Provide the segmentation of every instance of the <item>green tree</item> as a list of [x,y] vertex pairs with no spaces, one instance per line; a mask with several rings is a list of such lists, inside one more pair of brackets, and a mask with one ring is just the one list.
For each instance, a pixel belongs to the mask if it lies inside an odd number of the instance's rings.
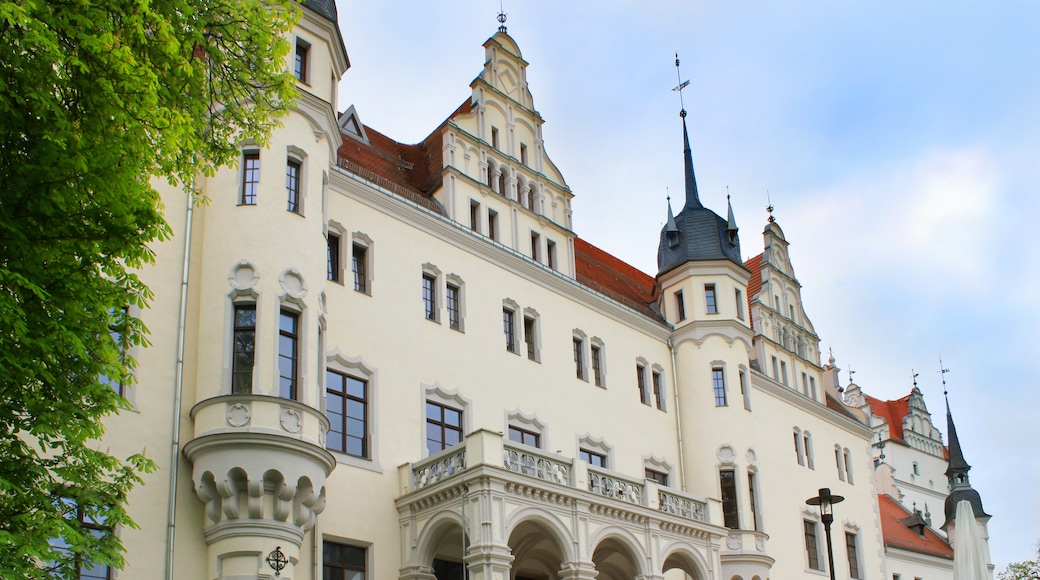
[[1015,562],[1010,564],[1002,571],[998,575],[998,580],[1040,580],[1040,542],[1037,543],[1037,559],[1031,561]]
[[299,7],[291,0],[0,0],[0,433],[0,577],[9,578],[76,577],[75,568],[91,562],[122,566],[122,547],[116,535],[91,532],[80,520],[112,527],[134,525],[125,508],[127,493],[154,464],[141,454],[126,459],[110,456],[102,448],[103,419],[127,404],[110,385],[133,381],[134,362],[121,356],[130,346],[146,344],[146,329],[131,313],[148,305],[150,292],[134,272],[154,261],[150,244],[171,236],[152,178],[165,179],[194,196],[193,179],[237,160],[239,143],[246,138],[265,144],[278,116],[288,111],[296,91],[284,61],[290,47],[285,37],[298,17]]

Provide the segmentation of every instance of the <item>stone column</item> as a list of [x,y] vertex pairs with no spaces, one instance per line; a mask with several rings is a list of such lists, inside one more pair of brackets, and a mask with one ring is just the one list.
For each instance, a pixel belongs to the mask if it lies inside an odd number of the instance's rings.
[[563,562],[558,574],[560,580],[595,580],[599,573],[592,562],[581,561]]

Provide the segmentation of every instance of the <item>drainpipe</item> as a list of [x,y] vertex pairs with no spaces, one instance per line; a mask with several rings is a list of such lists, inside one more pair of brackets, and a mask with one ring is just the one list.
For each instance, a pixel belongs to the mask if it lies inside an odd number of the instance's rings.
[[675,352],[671,337],[669,337],[667,343],[670,351],[671,367],[673,382],[673,387],[675,406],[675,415],[679,456],[679,469],[681,488],[682,491],[686,492],[686,480],[683,444],[682,426],[679,403],[679,392],[676,367]]
[[184,370],[185,328],[193,219],[193,212],[195,201],[192,195],[188,194],[186,218],[183,265],[181,282],[174,392],[172,407],[172,431],[170,451],[170,470],[166,541],[167,545],[165,579],[173,580],[175,523],[177,500],[177,483],[179,475],[180,432],[181,418],[180,414],[184,382],[183,374]]

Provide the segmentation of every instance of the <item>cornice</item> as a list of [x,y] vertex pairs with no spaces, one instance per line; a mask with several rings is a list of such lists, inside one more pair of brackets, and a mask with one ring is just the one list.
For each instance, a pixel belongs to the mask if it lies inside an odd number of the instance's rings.
[[536,263],[520,253],[486,238],[441,215],[432,212],[337,167],[332,167],[330,178],[331,189],[408,224],[428,232],[445,241],[509,272],[555,293],[569,298],[579,304],[663,342],[667,340],[671,331],[670,326],[653,320],[543,265]]
[[704,261],[692,261],[671,270],[660,276],[659,281],[662,288],[675,283],[677,279],[691,277],[714,276],[725,275],[746,287],[750,279],[751,271],[745,267],[728,260],[708,260]]
[[708,338],[712,336],[723,336],[730,346],[739,340],[744,342],[749,351],[753,349],[753,335],[750,329],[734,319],[725,318],[716,320],[695,320],[675,328],[672,333],[672,343],[677,346],[690,340],[699,346]]
[[556,222],[547,216],[535,213],[533,210],[526,208],[520,203],[494,191],[487,185],[479,181],[464,173],[454,166],[447,166],[443,170],[457,177],[462,178],[474,185],[477,186],[482,195],[487,196],[494,196],[506,203],[511,207],[527,215],[532,219],[550,224],[563,233],[572,237],[576,237],[575,233],[563,225]]
[[491,91],[499,95],[506,100],[520,109],[537,119],[539,125],[544,124],[544,120],[538,111],[530,108],[516,100],[493,85],[485,79],[482,72],[474,80],[470,85],[472,89],[478,83]]
[[953,560],[944,556],[937,555],[902,547],[898,547],[886,544],[884,548],[886,556],[899,558],[905,560],[921,564],[950,569],[952,570]]
[[338,150],[342,143],[342,137],[335,112],[331,104],[304,89],[300,89],[297,93],[298,95],[295,101],[294,111],[308,119],[314,129],[324,135],[328,142],[330,158],[334,164],[338,154]]
[[806,411],[812,415],[854,435],[858,435],[868,443],[874,435],[871,428],[842,415],[828,408],[823,404],[802,395],[796,391],[773,380],[763,373],[754,369],[750,369],[751,377],[751,385],[757,387],[762,391],[793,406]]

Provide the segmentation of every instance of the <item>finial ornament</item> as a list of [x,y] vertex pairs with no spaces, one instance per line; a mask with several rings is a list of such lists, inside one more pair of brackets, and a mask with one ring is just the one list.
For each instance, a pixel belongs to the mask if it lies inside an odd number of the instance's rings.
[[857,371],[853,370],[851,365],[850,363],[848,372],[849,376],[849,380],[850,386],[853,382],[853,377],[856,372]]
[[679,69],[680,61],[676,52],[675,57],[675,64],[677,71],[677,78],[680,84],[671,90],[679,93],[681,106],[680,115],[681,118],[686,118],[687,113],[684,107],[682,92],[682,90],[690,84],[690,80],[682,81]]
[[914,369],[912,369],[912,382],[914,387],[916,388],[917,386],[917,380],[916,380],[920,373],[916,373]]
[[773,215],[774,207],[771,201],[770,197],[769,190],[767,190],[767,211],[769,215],[768,220],[769,223],[775,223],[775,218]]
[[943,392],[944,396],[947,396],[948,394],[946,386],[945,375],[951,371],[945,368],[942,362],[941,355],[939,356],[940,370],[937,372],[940,372],[942,378]]
[[507,13],[504,12],[504,7],[502,2],[500,0],[500,11],[497,16],[497,20],[500,24],[498,31],[506,34],[507,30],[505,23],[507,20]]

